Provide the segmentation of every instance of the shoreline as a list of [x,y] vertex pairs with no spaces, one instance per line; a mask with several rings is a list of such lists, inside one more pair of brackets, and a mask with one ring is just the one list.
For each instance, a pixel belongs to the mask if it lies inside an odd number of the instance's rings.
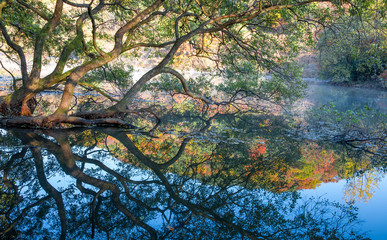
[[[370,89],[382,91],[387,91],[387,85],[385,86],[380,82],[371,81],[363,82],[354,82],[356,83],[348,82],[334,82],[329,80],[325,80],[314,77],[301,77],[303,81],[304,81],[308,84],[317,85],[324,85],[328,86],[341,87],[351,89]],[[6,88],[11,87],[12,78],[13,77],[1,74],[0,77],[0,92],[9,91],[11,90]],[[150,68],[139,67],[141,68],[134,69],[133,74],[133,80],[137,80]],[[192,71],[182,71],[189,77],[201,75],[205,72]],[[217,78],[214,83],[219,83],[219,79]],[[270,78],[270,75],[266,75],[265,78]]]
[[350,88],[359,89],[370,89],[383,91],[387,91],[387,86],[384,86],[380,83],[375,82],[371,81],[365,82],[358,83],[360,82],[355,83],[345,82],[333,82],[329,80],[323,80],[315,78],[301,78],[309,84],[318,85],[325,85],[338,87],[342,87],[350,89]]

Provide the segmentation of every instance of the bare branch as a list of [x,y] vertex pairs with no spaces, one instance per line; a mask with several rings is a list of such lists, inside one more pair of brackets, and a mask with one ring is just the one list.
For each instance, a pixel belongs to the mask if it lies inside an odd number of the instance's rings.
[[89,4],[82,4],[74,3],[68,0],[63,0],[63,2],[71,6],[81,8],[88,8],[89,6]]
[[102,95],[107,98],[111,101],[116,102],[118,102],[118,100],[113,98],[114,97],[109,96],[105,91],[98,87],[92,84],[83,82],[81,82],[77,83],[81,86],[88,88],[90,88],[96,91]]
[[84,64],[76,68],[69,77],[66,83],[65,87],[60,104],[54,115],[65,115],[68,113],[75,87],[80,79],[89,71],[96,68],[101,66],[111,61],[116,58],[122,53],[123,47],[122,41],[124,34],[136,28],[142,21],[146,20],[149,15],[158,8],[160,7],[164,0],[156,0],[155,3],[144,10],[117,31],[115,35],[115,45],[113,49],[110,53],[100,57],[96,58],[91,61]]
[[16,90],[17,88],[16,83],[16,79],[14,75],[13,76],[12,72],[10,72],[3,64],[1,60],[0,63],[0,64],[4,70],[8,72],[11,76],[13,80],[13,89]]
[[23,84],[24,85],[26,85],[28,80],[27,64],[25,55],[22,48],[19,45],[12,41],[9,35],[5,26],[5,24],[4,26],[0,17],[0,29],[5,39],[7,44],[15,51],[16,51],[20,59],[20,67],[22,76]]
[[195,2],[199,5],[201,9],[203,14],[208,17],[211,15],[208,13],[207,12],[204,8],[204,7],[200,2],[199,0],[195,0]]
[[105,56],[106,54],[97,46],[96,37],[96,27],[95,20],[93,16],[91,5],[93,4],[94,0],[92,0],[90,3],[88,8],[87,9],[88,14],[91,20],[92,26],[92,31],[93,45],[95,49],[101,56]]
[[114,6],[118,6],[123,9],[127,11],[131,11],[137,14],[138,14],[138,11],[136,9],[128,8],[122,5],[121,2],[115,2],[113,3],[108,3],[105,5]]
[[175,38],[178,39],[179,37],[179,22],[182,18],[190,16],[200,17],[198,15],[193,13],[186,12],[182,14],[178,17],[177,18],[175,22]]
[[[162,12],[160,11],[156,11],[151,14],[144,20],[137,24],[138,25],[134,28],[128,31],[126,34],[127,35],[131,34],[134,30],[142,25],[143,25],[149,22],[156,16],[163,16],[167,14],[171,10],[167,10]],[[130,38],[128,37],[123,45],[124,46],[122,52],[125,52],[128,47],[130,42]]]
[[212,103],[211,102],[210,100],[202,96],[192,92],[189,89],[188,84],[183,75],[182,75],[177,71],[171,68],[165,67],[161,70],[161,73],[166,73],[174,75],[177,79],[178,78],[182,85],[185,93],[189,96],[196,99],[199,99],[208,104]]
[[169,42],[161,43],[138,43],[128,46],[123,49],[123,52],[134,49],[134,48],[141,47],[159,48],[163,48],[167,46],[171,45],[175,43],[175,41],[167,41]]

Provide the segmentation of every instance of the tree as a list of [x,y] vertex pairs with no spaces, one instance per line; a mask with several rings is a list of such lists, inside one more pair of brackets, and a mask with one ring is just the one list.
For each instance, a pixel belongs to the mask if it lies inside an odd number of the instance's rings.
[[[286,99],[293,99],[294,94],[299,95],[300,81],[297,81],[297,73],[292,60],[298,50],[312,39],[311,23],[327,24],[331,18],[338,16],[342,5],[347,8],[356,4],[336,1],[323,5],[317,3],[331,1],[315,0],[291,1],[293,0],[259,1],[244,0],[238,1],[229,0],[209,1],[201,0],[183,1],[175,0],[133,1],[119,0],[77,1],[63,0],[49,1],[1,0],[0,5],[1,54],[20,64],[21,85],[15,79],[13,94],[1,97],[1,111],[4,116],[14,115],[22,117],[1,121],[6,125],[27,125],[50,126],[59,122],[86,125],[92,124],[129,126],[117,117],[117,113],[125,113],[133,98],[148,82],[161,74],[173,76],[180,81],[186,94],[202,101],[210,103],[209,99],[191,91],[183,75],[173,68],[173,62],[181,49],[188,46],[195,50],[195,56],[214,60],[222,76],[232,80],[227,82],[236,88],[243,87],[243,81],[248,80],[246,84],[249,88],[242,93],[263,99],[279,101]],[[88,74],[108,66],[125,53],[136,55],[145,53],[144,48],[161,53],[161,59],[118,99],[110,97],[112,105],[98,111],[69,114],[74,90]],[[41,117],[31,117],[36,105],[34,98],[38,93],[54,87],[60,84],[64,84],[60,103],[53,115]],[[41,72],[44,65],[44,54],[56,60],[56,66],[48,76],[42,76]],[[257,83],[256,78],[257,72],[270,70],[273,78]],[[30,52],[33,56],[31,70],[27,66]],[[236,89],[235,94],[241,93],[240,89]],[[93,88],[103,93],[101,89]]]
[[387,69],[387,34],[385,30],[387,22],[385,16],[386,4],[377,0],[374,4],[370,4],[362,15],[345,16],[337,21],[332,28],[329,28],[324,31],[319,40],[318,47],[319,51],[320,75],[324,78],[337,82],[352,81],[378,81],[381,73]]

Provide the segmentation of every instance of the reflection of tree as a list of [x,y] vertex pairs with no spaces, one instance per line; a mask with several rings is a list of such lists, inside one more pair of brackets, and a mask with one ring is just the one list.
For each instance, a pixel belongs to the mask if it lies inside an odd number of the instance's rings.
[[347,182],[345,186],[344,195],[346,202],[352,203],[357,201],[362,202],[368,202],[372,198],[375,193],[381,179],[381,173],[377,170],[372,171],[368,171],[361,174],[355,175],[347,180]]
[[[129,133],[112,129],[103,129],[99,132],[87,130],[78,132],[74,130],[38,133],[16,130],[11,131],[26,147],[13,159],[9,156],[2,161],[2,171],[12,174],[13,183],[30,190],[13,194],[20,200],[14,203],[6,202],[5,206],[9,211],[8,219],[18,214],[22,217],[12,229],[22,237],[32,233],[36,236],[58,236],[71,238],[154,239],[240,239],[244,237],[252,239],[297,239],[306,237],[310,239],[323,238],[353,239],[357,236],[350,236],[355,213],[344,206],[316,199],[299,200],[299,196],[294,193],[275,194],[257,188],[257,183],[265,183],[256,173],[265,169],[260,164],[265,156],[270,168],[275,162],[271,157],[282,157],[282,163],[291,162],[292,158],[286,158],[279,146],[272,153],[266,152],[253,161],[249,156],[250,143],[244,143],[229,145],[221,141],[205,141],[207,147],[194,151],[199,144],[194,135],[184,136],[182,140],[170,141],[166,143],[155,141],[150,149],[144,149],[141,143],[142,136]],[[108,158],[106,150],[94,148],[108,137],[119,142],[121,151],[138,167],[120,162],[106,162],[102,158]],[[66,178],[73,183],[66,185],[55,185],[52,180],[54,176],[59,177],[66,183]],[[161,147],[156,144],[166,144],[167,148],[162,148],[166,154],[160,157],[152,151],[159,151]],[[207,153],[206,157],[194,160],[187,152],[194,154]],[[50,233],[39,232],[48,226],[53,229]],[[83,139],[77,143],[84,143],[85,147],[77,145],[75,139]],[[199,129],[208,130],[209,125],[205,125]],[[143,135],[147,142],[151,142],[149,137]],[[234,133],[226,133],[227,138]],[[20,215],[19,209],[25,209]],[[19,177],[24,174],[29,177]]]
[[350,151],[347,149],[341,149],[341,157],[337,163],[336,166],[337,171],[340,178],[346,179],[346,184],[344,188],[344,195],[346,202],[351,203],[358,202],[368,202],[373,196],[383,175],[385,174],[385,167],[386,159],[382,156],[378,157],[372,154],[368,154],[368,152],[358,151]]
[[313,189],[317,187],[317,185],[323,182],[330,182],[337,181],[337,172],[335,168],[336,161],[337,157],[332,150],[327,150],[315,143],[309,143],[305,144],[301,144],[300,149],[302,156],[296,163],[295,165],[291,167],[287,173],[288,184],[288,188],[299,189]]

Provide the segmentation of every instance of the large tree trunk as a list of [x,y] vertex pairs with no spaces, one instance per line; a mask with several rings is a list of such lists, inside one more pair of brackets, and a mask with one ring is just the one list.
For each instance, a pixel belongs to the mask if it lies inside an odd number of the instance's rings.
[[0,100],[0,113],[4,116],[10,116],[8,115],[17,116],[31,116],[36,106],[36,101],[34,97],[35,97],[36,93],[32,90],[25,87],[21,87],[21,88],[17,90],[13,93],[9,95],[1,97]]
[[69,71],[64,73],[54,73],[40,79],[35,79],[34,81],[30,81],[25,85],[16,90],[10,95],[0,97],[0,114],[3,116],[31,116],[35,110],[36,104],[35,95],[53,86],[54,85],[64,81],[71,73],[73,71]]

